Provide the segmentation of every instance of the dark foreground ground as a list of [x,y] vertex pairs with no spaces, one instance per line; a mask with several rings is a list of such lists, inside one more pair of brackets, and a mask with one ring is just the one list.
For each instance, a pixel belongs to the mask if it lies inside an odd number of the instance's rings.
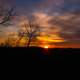
[[80,63],[80,49],[76,48],[77,49],[67,48],[66,49],[60,48],[62,49],[57,48],[53,49],[55,48],[50,49],[46,49],[34,47],[30,47],[32,48],[0,48],[1,53],[0,51],[0,53],[4,56],[9,56],[7,57],[16,56],[24,56],[25,58],[26,59],[39,60],[43,62],[43,64],[45,60],[46,61],[50,63],[54,63],[52,62],[57,63]]

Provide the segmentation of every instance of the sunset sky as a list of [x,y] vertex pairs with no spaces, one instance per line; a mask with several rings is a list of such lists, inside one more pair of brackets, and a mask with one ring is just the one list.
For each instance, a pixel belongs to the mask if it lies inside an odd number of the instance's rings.
[[[80,47],[79,44],[80,46],[80,0],[11,0],[12,3],[10,4],[14,4],[16,7],[16,16],[14,21],[13,19],[13,23],[15,24],[11,25],[7,26],[7,27],[0,25],[0,37],[1,39],[6,38],[7,38],[8,34],[9,33],[13,32],[17,32],[17,31],[19,28],[20,23],[23,21],[28,20],[32,18],[34,19],[33,22],[38,24],[38,25],[42,26],[41,29],[41,33],[40,31],[41,36],[39,37],[37,37],[40,42],[42,42],[42,45],[56,46],[62,46],[66,47],[64,46],[71,47]],[[34,44],[35,46],[35,41]]]

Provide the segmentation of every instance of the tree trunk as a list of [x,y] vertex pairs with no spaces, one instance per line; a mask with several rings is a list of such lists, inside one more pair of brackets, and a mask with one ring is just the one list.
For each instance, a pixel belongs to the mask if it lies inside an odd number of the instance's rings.
[[27,47],[29,47],[31,42],[31,39],[29,39],[27,43]]
[[18,46],[20,42],[23,37],[20,37],[18,41],[16,42],[16,46]]

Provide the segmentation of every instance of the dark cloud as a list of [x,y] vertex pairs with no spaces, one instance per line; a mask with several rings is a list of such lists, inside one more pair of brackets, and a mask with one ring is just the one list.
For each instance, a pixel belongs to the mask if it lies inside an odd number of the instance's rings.
[[66,15],[55,17],[57,18],[53,19],[52,24],[55,25],[56,25],[62,29],[59,31],[60,36],[64,38],[66,40],[71,41],[69,40],[73,41],[77,40],[75,41],[80,40],[80,15],[69,14],[67,15],[66,13]]

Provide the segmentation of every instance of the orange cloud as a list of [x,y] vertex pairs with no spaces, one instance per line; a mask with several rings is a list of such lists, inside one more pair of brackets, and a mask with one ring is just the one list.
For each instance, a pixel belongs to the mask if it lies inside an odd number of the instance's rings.
[[55,42],[59,43],[60,42],[64,42],[65,40],[57,35],[53,35],[52,37],[44,36],[38,37],[38,40],[45,42]]

